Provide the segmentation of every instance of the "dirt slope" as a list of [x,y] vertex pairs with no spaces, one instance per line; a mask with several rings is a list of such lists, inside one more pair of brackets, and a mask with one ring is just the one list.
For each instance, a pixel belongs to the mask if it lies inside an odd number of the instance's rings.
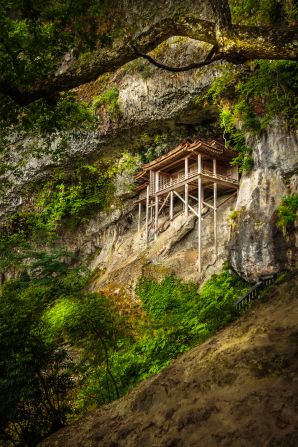
[[298,318],[297,281],[293,278],[288,282],[272,288],[271,292],[248,313],[211,339],[182,356],[161,373],[141,384],[124,398],[91,413],[72,425],[56,433],[41,443],[42,447],[197,447],[219,446],[256,447],[298,447],[298,389],[297,326]]

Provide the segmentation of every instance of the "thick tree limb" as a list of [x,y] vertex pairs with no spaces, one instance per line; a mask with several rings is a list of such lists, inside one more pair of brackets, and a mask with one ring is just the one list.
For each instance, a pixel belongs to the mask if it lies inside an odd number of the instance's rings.
[[[48,103],[52,104],[57,100],[59,92],[68,90],[97,79],[101,75],[107,72],[116,70],[128,62],[135,59],[141,55],[160,68],[167,69],[171,71],[183,71],[201,67],[220,59],[224,59],[237,64],[247,60],[256,59],[275,59],[298,60],[298,33],[296,29],[270,29],[230,24],[230,17],[226,1],[216,0],[210,0],[215,12],[216,22],[206,21],[192,15],[184,15],[174,20],[172,16],[164,18],[158,22],[153,23],[141,32],[137,34],[127,34],[115,40],[112,47],[101,48],[93,53],[85,61],[75,60],[66,71],[49,74],[48,78],[38,80],[32,85],[20,88],[11,84],[8,79],[0,79],[0,93],[10,96],[20,105],[26,105],[40,98],[45,98]],[[179,35],[184,36],[211,44],[218,50],[206,61],[202,61],[182,67],[169,67],[153,59],[148,53],[170,37]]]

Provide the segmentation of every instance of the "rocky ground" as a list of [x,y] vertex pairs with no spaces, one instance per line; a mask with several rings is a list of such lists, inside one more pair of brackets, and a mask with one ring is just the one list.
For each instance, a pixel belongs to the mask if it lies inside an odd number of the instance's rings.
[[298,316],[297,289],[297,278],[293,277],[280,285],[271,287],[265,297],[237,321],[200,346],[196,347],[182,356],[159,374],[141,384],[125,397],[91,413],[42,442],[39,447],[175,447],[221,446],[232,447],[294,447],[298,445],[298,390],[297,326]]

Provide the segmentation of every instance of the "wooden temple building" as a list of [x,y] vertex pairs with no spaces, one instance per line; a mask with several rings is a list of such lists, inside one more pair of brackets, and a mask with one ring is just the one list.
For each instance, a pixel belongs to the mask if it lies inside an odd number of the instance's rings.
[[152,235],[156,239],[160,231],[159,222],[161,215],[166,216],[172,222],[174,215],[174,200],[180,200],[183,204],[184,213],[187,218],[190,212],[198,217],[198,269],[201,273],[202,265],[202,208],[208,206],[213,212],[214,240],[215,257],[217,253],[217,210],[227,199],[218,204],[218,197],[224,194],[236,194],[239,183],[238,166],[231,166],[231,160],[235,157],[235,153],[216,140],[205,141],[201,140],[186,140],[177,147],[147,164],[144,164],[135,177],[137,184],[136,190],[139,194],[137,201],[139,209],[138,231],[141,232],[142,211],[145,207],[145,228],[147,245]]

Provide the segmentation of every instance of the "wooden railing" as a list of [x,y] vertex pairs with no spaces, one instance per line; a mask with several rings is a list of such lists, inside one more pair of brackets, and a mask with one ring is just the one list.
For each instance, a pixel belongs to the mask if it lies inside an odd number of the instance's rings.
[[[158,191],[164,190],[181,182],[183,182],[186,178],[185,173],[181,171],[175,174],[170,178],[166,177],[161,174],[159,178],[159,186]],[[228,175],[224,175],[217,173],[214,175],[213,171],[206,169],[202,169],[202,173],[203,175],[236,184],[239,182],[235,179]],[[190,168],[187,179],[190,179],[198,175],[197,168]]]
[[233,305],[237,310],[241,312],[249,309],[252,305],[255,300],[259,298],[260,294],[261,291],[267,286],[273,283],[275,279],[274,275],[267,275],[269,276],[261,277],[259,280],[255,285],[250,288],[248,292],[247,292],[236,301]]

